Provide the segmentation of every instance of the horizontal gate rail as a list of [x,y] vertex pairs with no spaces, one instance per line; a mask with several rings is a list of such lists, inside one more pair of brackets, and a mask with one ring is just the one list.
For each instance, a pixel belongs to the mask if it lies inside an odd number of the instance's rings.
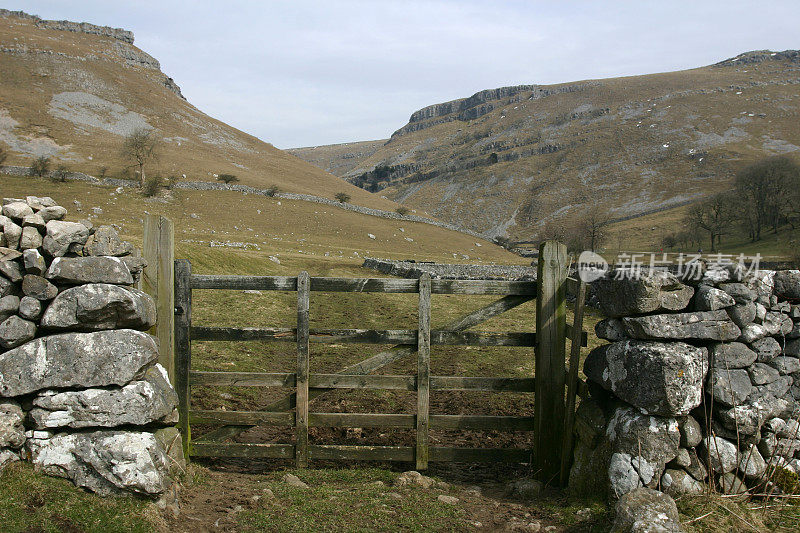
[[[389,293],[418,293],[419,280],[409,279],[377,278],[355,278],[311,277],[309,290],[319,292],[366,292]],[[480,280],[431,280],[431,294],[502,295],[536,296],[537,283],[533,281]],[[280,291],[297,291],[297,278],[285,276],[241,276],[219,275],[192,275],[190,279],[190,289],[249,290]]]
[[[416,391],[416,377],[412,375],[369,375],[317,374],[309,375],[309,387],[331,389],[371,389]],[[535,378],[498,377],[431,376],[431,390],[446,391],[464,391],[517,392],[534,393]],[[296,375],[292,373],[223,372],[211,371],[190,371],[190,385],[257,387],[294,387],[296,383]]]

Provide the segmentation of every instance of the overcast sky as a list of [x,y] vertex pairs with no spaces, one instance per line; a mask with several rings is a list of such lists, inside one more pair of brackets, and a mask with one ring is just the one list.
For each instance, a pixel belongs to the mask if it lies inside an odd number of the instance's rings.
[[468,96],[482,89],[519,84],[544,84],[676,70],[709,64],[752,49],[800,49],[800,0],[743,1],[644,1],[422,1],[416,0],[328,1],[70,1],[4,0],[1,7],[23,10],[50,19],[66,19],[124,28],[134,31],[137,46],[160,60],[164,72],[175,79],[189,101],[204,112],[282,148],[385,138],[405,124],[413,111],[426,105]]

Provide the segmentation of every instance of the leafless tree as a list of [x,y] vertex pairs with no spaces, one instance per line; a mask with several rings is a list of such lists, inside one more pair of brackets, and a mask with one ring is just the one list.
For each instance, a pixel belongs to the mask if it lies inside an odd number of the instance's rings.
[[125,137],[122,149],[122,155],[133,163],[138,167],[140,175],[140,183],[143,188],[146,180],[145,172],[145,165],[157,158],[160,144],[160,140],[155,129],[141,127],[136,129]]
[[737,218],[733,193],[719,193],[691,206],[684,221],[686,229],[699,228],[708,233],[712,253],[720,242],[722,236],[730,232]]
[[735,182],[737,191],[741,198],[749,204],[752,210],[752,240],[760,240],[763,228],[770,226],[776,232],[782,218],[787,216],[793,208],[790,194],[800,186],[800,166],[794,160],[787,156],[775,156],[760,160],[746,167],[737,174]]

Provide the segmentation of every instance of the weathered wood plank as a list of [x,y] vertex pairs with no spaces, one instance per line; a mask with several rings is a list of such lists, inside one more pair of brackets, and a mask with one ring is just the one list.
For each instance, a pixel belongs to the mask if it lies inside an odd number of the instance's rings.
[[223,425],[257,425],[280,426],[295,426],[295,418],[294,413],[288,412],[239,411],[190,410],[189,415],[190,424]]
[[540,247],[537,274],[539,291],[537,297],[537,347],[535,357],[535,389],[534,471],[541,481],[548,483],[559,477],[560,469],[561,444],[563,440],[565,368],[566,282],[568,264],[566,246],[555,241],[545,241]]
[[311,459],[324,460],[344,460],[348,461],[363,460],[390,461],[411,462],[414,460],[414,448],[403,446],[357,446],[335,445],[309,445],[309,454]]
[[378,414],[368,413],[309,413],[309,426],[314,427],[389,427],[411,428],[415,428],[415,415],[411,414],[386,414],[382,413]]
[[416,469],[421,470],[427,469],[429,457],[429,429],[430,425],[429,416],[430,390],[430,352],[431,340],[430,329],[431,307],[431,279],[429,274],[423,274],[419,280],[419,297],[418,312],[419,318],[417,352],[417,412],[416,423],[417,435],[416,458]]
[[193,275],[191,278],[191,289],[214,289],[237,290],[256,290],[297,291],[297,278],[284,276],[247,276],[225,275]]
[[243,372],[191,371],[189,377],[191,386],[229,386],[252,387],[296,387],[296,373],[269,373]]
[[[536,296],[536,283],[532,281],[478,280],[432,280],[432,294],[497,295]],[[393,293],[411,293],[418,292],[418,280],[387,278],[353,278],[313,277],[310,290],[325,292],[370,292]],[[296,291],[296,278],[281,276],[241,276],[219,275],[194,275],[191,281],[191,288],[196,289],[260,290]]]
[[560,473],[560,480],[563,487],[567,484],[573,452],[573,437],[576,397],[578,393],[578,368],[580,364],[580,354],[581,350],[580,333],[582,333],[586,287],[586,283],[580,279],[574,306],[574,317],[571,340],[569,364],[569,371],[567,377],[567,389]]
[[493,391],[522,392],[534,392],[535,388],[535,378],[497,377],[473,377],[451,376],[431,376],[431,390],[470,391]]
[[199,441],[193,443],[191,449],[191,455],[194,457],[223,457],[246,458],[271,458],[290,459],[295,457],[295,446],[290,444],[224,444]]
[[526,463],[531,462],[532,455],[530,450],[520,449],[478,448],[431,447],[431,461],[436,462],[497,462]]
[[430,427],[434,429],[495,430],[496,431],[533,431],[534,427],[534,417],[495,416],[491,415],[430,415]]
[[[581,331],[580,336],[579,343],[580,341],[580,346],[584,347],[588,347],[588,335],[586,331]],[[572,339],[574,335],[573,332],[573,326],[569,324],[566,324],[565,329],[565,333],[568,338]]]
[[298,468],[306,467],[308,463],[308,425],[309,403],[309,313],[310,303],[309,299],[310,281],[308,272],[304,271],[299,274],[297,281],[298,300],[297,307],[297,364],[296,387],[296,464]]
[[175,339],[174,238],[174,231],[172,221],[162,216],[146,215],[144,222],[143,245],[143,256],[146,261],[141,280],[142,290],[152,297],[156,304],[156,324],[150,332],[159,339],[159,362],[167,371],[171,382],[175,385],[174,346]]
[[309,387],[313,389],[330,389],[345,388],[368,389],[395,390],[405,390],[412,391],[416,390],[416,376],[390,375],[324,374],[311,374],[309,380]]
[[191,265],[187,260],[174,261],[175,299],[175,335],[175,386],[179,401],[179,418],[178,427],[182,435],[184,455],[188,460],[191,441],[189,417],[190,401],[190,392],[191,346],[189,332],[189,327],[191,323],[192,302],[189,281],[191,274]]
[[[404,344],[411,345],[417,343],[417,330],[411,330],[326,329],[314,329],[309,331],[309,340],[313,343],[355,343],[378,344]],[[431,335],[431,344],[436,345],[506,346],[535,346],[536,333],[512,332],[467,332],[448,330],[432,330]],[[255,340],[296,341],[296,330],[292,328],[245,328],[196,326],[191,329],[192,339],[196,341],[250,341]]]

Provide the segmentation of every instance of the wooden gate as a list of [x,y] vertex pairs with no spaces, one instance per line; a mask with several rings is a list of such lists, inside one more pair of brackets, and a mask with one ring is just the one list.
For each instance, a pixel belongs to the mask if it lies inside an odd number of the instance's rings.
[[[578,388],[577,365],[580,348],[587,341],[582,331],[583,285],[567,277],[567,255],[564,245],[549,241],[541,246],[537,281],[432,280],[428,275],[415,279],[310,277],[306,271],[296,277],[193,275],[189,261],[175,261],[175,380],[180,402],[180,424],[186,458],[202,456],[294,459],[299,468],[307,465],[309,460],[366,460],[415,462],[417,469],[425,469],[431,461],[485,462],[490,461],[532,463],[542,479],[563,481],[571,452],[572,413]],[[418,293],[418,328],[414,330],[309,329],[310,292]],[[292,291],[297,293],[297,328],[234,328],[192,326],[192,291],[200,289]],[[432,376],[430,370],[431,345],[500,346],[535,347],[536,363],[534,378]],[[289,341],[297,343],[296,372],[213,372],[192,370],[190,345],[192,341]],[[429,413],[430,391],[509,391],[535,394],[535,412],[524,416],[444,415]],[[310,413],[309,402],[327,391],[345,388],[415,391],[417,399],[416,414]],[[191,387],[198,386],[294,387],[296,391],[260,411],[197,410],[191,406]],[[416,446],[309,445],[309,427],[322,427],[392,427],[416,429]],[[430,446],[429,429],[462,429],[534,432],[534,449],[461,448]],[[392,348],[333,374],[309,373],[309,343],[348,343],[395,344]],[[500,295],[500,299],[437,330],[430,330],[431,294]],[[537,332],[475,332],[466,330],[536,297],[537,301]],[[268,425],[294,427],[295,444],[225,442],[250,427]],[[416,352],[417,370],[416,375],[369,375],[381,368]],[[575,321],[571,328],[566,323],[565,299],[568,284],[577,295]],[[222,426],[198,439],[191,438],[191,424]],[[567,335],[572,342],[568,391],[565,349]]]

